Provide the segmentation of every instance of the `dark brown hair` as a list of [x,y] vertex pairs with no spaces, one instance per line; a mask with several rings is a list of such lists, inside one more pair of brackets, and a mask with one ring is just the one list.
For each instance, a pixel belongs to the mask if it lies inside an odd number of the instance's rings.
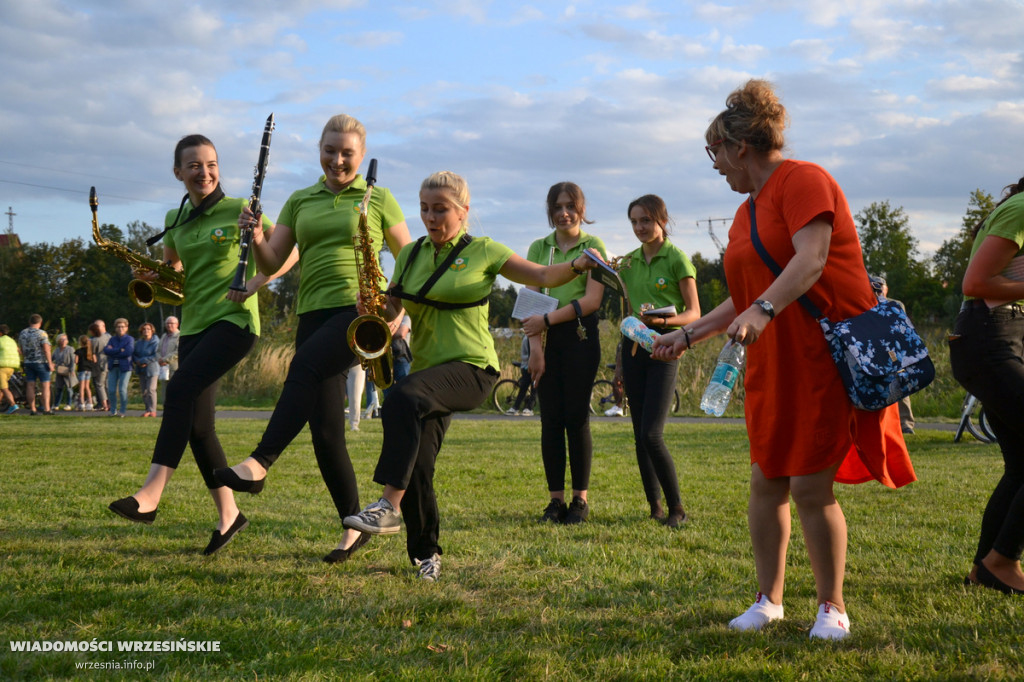
[[555,227],[553,216],[558,197],[563,191],[567,194],[572,202],[574,211],[579,215],[582,223],[590,224],[594,222],[586,218],[585,211],[586,210],[584,193],[580,187],[574,183],[566,181],[562,181],[552,185],[548,192],[546,201],[548,221],[551,227]]
[[670,228],[671,220],[665,202],[658,195],[648,194],[633,200],[629,205],[627,209],[627,218],[635,206],[643,208],[647,213],[663,230],[666,236],[670,234]]

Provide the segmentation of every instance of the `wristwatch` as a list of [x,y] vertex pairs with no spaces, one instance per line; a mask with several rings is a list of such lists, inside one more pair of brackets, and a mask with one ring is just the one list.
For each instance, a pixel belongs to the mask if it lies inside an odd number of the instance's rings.
[[769,301],[761,299],[753,301],[753,305],[757,306],[764,312],[768,315],[770,320],[774,318],[775,312],[773,305]]

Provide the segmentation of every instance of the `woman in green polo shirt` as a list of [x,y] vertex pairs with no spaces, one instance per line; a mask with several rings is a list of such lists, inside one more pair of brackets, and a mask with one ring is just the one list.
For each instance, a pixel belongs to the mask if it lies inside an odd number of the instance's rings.
[[[111,511],[132,521],[152,524],[162,493],[181,460],[186,445],[190,445],[196,462],[218,510],[219,522],[203,554],[212,554],[229,542],[248,522],[236,505],[232,491],[219,483],[212,473],[215,468],[226,466],[226,457],[215,432],[215,403],[219,379],[245,356],[253,346],[260,331],[257,298],[253,295],[269,278],[255,272],[255,265],[250,263],[245,292],[229,291],[237,268],[240,231],[236,224],[245,199],[225,197],[220,187],[218,157],[212,142],[202,135],[188,135],[179,141],[174,153],[174,175],[186,187],[188,204],[168,213],[165,221],[164,260],[177,269],[185,269],[179,350],[179,368],[167,385],[164,412],[147,480],[137,493],[109,504]],[[138,277],[154,278],[153,273],[135,273]],[[272,222],[265,218],[262,229],[270,229]]]
[[[358,171],[364,157],[366,132],[360,121],[343,114],[332,117],[324,127],[319,144],[320,164],[324,174],[314,185],[294,192],[285,203],[270,239],[253,238],[253,251],[261,272],[273,272],[297,245],[300,255],[301,278],[296,305],[299,321],[296,337],[296,350],[280,397],[261,440],[251,456],[235,467],[217,470],[216,477],[234,490],[255,493],[261,492],[268,470],[308,421],[315,454],[324,481],[341,519],[360,510],[356,478],[345,443],[345,374],[357,362],[345,339],[348,328],[357,315],[359,287],[353,240],[359,221],[359,207],[368,185]],[[399,204],[385,187],[374,187],[368,211],[369,235],[378,252],[384,243],[395,254],[411,239]],[[356,531],[346,531],[336,549],[323,557],[329,564],[344,561],[369,538]],[[239,222],[253,219],[250,213],[244,212]]]
[[471,196],[463,178],[444,170],[427,177],[420,189],[420,211],[428,236],[404,248],[397,258],[391,290],[392,315],[404,304],[412,320],[412,372],[397,383],[382,406],[383,445],[373,479],[384,486],[383,498],[343,521],[345,526],[369,534],[390,534],[399,532],[399,507],[406,520],[408,557],[419,569],[420,578],[434,582],[440,575],[439,514],[433,487],[435,461],[453,412],[475,409],[488,396],[498,376],[499,363],[489,331],[487,297],[498,274],[514,282],[541,287],[559,287],[597,264],[583,255],[556,265],[541,266],[515,255],[509,248],[486,237],[470,239],[465,231]]
[[[527,317],[522,324],[530,340],[531,348],[529,365],[541,405],[541,451],[550,501],[539,521],[572,524],[583,523],[589,515],[588,492],[592,458],[592,441],[589,422],[591,389],[600,363],[600,345],[596,312],[601,304],[604,286],[591,278],[579,278],[544,292],[558,299],[558,308],[548,314]],[[606,258],[605,246],[598,237],[584,233],[580,225],[588,221],[585,216],[585,198],[580,186],[570,182],[558,182],[549,189],[546,202],[549,225],[554,229],[547,237],[535,241],[529,248],[527,260],[540,264],[558,264],[576,259],[586,248],[594,248]],[[565,500],[565,472],[567,456],[567,443],[573,497],[567,507]]]
[[[626,287],[633,312],[648,326],[661,334],[699,319],[700,313],[694,267],[686,254],[668,240],[670,218],[664,201],[656,195],[645,195],[628,204],[627,214],[634,233],[642,245],[626,256],[619,273]],[[650,516],[674,528],[686,521],[674,462],[662,436],[676,385],[678,360],[667,362],[652,359],[649,352],[624,338],[622,357],[622,371],[634,434],[636,455],[646,497],[650,505]],[[662,491],[669,511],[667,517],[661,503]],[[660,311],[645,314],[645,310]]]

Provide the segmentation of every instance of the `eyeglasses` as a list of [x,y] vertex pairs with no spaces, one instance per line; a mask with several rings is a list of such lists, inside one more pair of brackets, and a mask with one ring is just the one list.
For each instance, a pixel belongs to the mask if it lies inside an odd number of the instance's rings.
[[717,153],[716,148],[720,147],[726,140],[722,138],[704,147],[708,155],[712,162],[716,162],[717,158]]

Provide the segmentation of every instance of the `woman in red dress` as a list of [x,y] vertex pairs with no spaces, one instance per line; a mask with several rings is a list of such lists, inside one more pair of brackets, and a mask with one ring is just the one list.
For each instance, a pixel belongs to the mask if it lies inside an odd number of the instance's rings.
[[[875,480],[894,488],[916,480],[902,436],[896,405],[874,413],[857,410],[851,405],[819,325],[796,300],[805,293],[831,320],[842,320],[863,312],[875,304],[852,215],[838,183],[819,165],[783,158],[786,111],[768,81],[752,80],[728,96],[727,105],[706,130],[707,150],[715,168],[736,192],[750,196],[736,211],[724,260],[730,298],[690,326],[659,338],[654,356],[663,359],[678,357],[692,344],[722,333],[747,346],[745,415],[750,444],[751,482],[748,518],[758,584],[756,603],[729,624],[735,630],[758,630],[784,615],[782,603],[786,557],[791,525],[790,496],[797,507],[817,589],[818,613],[811,638],[842,639],[850,633],[843,593],[847,539],[845,517],[833,493],[833,482],[856,483]],[[755,250],[751,240],[751,213],[755,211],[757,232],[768,253],[783,269],[777,279]]]

